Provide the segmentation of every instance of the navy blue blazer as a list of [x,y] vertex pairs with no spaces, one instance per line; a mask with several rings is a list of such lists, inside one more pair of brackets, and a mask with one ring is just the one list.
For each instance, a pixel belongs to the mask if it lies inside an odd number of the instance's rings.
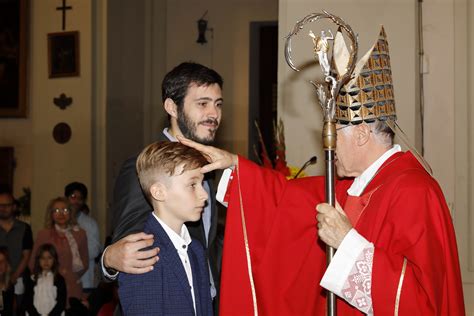
[[145,224],[144,233],[154,234],[154,243],[152,247],[160,247],[160,258],[152,271],[144,274],[135,274],[119,273],[119,297],[124,315],[149,315],[204,316],[213,315],[209,284],[210,284],[208,267],[202,245],[194,240],[189,244],[188,253],[191,265],[196,305],[196,314],[194,311],[191,290],[184,267],[172,242],[161,225],[150,212]]
[[[114,228],[113,243],[124,237],[133,233],[142,232],[145,221],[148,217],[149,213],[153,211],[151,206],[147,201],[140,186],[136,170],[136,165],[137,155],[126,160],[120,170],[114,186],[114,195],[111,209],[112,215],[112,227]],[[209,173],[204,176],[211,189],[210,197],[211,199],[211,224],[208,237],[208,243],[206,243],[206,237],[202,220],[185,223],[192,238],[200,242],[205,249],[217,291],[219,290],[220,270],[220,262],[222,254],[222,246],[217,235],[218,219],[218,213],[212,179],[209,179]],[[158,140],[170,141],[163,133],[160,133]]]

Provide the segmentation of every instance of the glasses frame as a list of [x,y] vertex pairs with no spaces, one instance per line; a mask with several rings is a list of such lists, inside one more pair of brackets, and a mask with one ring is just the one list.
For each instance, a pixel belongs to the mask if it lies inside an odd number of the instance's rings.
[[68,208],[56,208],[52,209],[52,211],[53,214],[57,214],[61,213],[64,214],[68,214],[72,211]]

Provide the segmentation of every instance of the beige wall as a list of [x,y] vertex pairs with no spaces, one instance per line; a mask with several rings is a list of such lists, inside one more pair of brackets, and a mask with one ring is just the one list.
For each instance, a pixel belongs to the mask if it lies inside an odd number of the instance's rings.
[[[442,129],[446,133],[453,136],[448,139],[448,143],[454,143],[454,193],[453,216],[456,229],[462,274],[464,285],[464,293],[468,315],[474,315],[474,273],[474,210],[473,206],[474,188],[473,184],[474,174],[472,166],[474,159],[474,131],[473,124],[474,114],[472,110],[474,93],[474,82],[473,78],[474,68],[474,25],[471,20],[474,15],[474,3],[470,0],[454,0],[449,4],[453,7],[454,25],[453,32],[441,41],[440,39],[437,49],[439,55],[448,48],[452,53],[453,59],[439,59],[451,64],[454,71],[454,82],[445,86],[453,90],[454,100],[449,103],[454,104],[454,125],[441,123]],[[449,167],[449,160],[453,155],[439,150],[447,144],[433,142],[433,151],[445,158],[445,162]],[[443,9],[441,4],[437,2],[437,9]],[[440,112],[439,116],[446,115]]]
[[425,130],[425,157],[432,167],[436,178],[440,183],[449,205],[453,209],[454,197],[454,169],[455,165],[454,158],[454,123],[455,107],[453,102],[455,98],[454,91],[455,79],[454,54],[455,40],[454,9],[453,0],[429,1],[423,4],[423,29],[425,54],[424,63]]
[[[64,185],[75,180],[83,182],[90,188],[91,182],[91,10],[91,1],[77,0],[68,2],[74,9],[68,12],[66,30],[71,31],[77,29],[80,33],[80,77],[49,79],[47,67],[47,33],[61,31],[61,15],[55,9],[58,5],[57,1],[50,0],[42,1],[31,1],[30,69],[29,81],[30,117],[32,122],[31,139],[32,172],[31,176],[32,198],[32,226],[35,231],[42,227],[45,208],[50,199],[63,194]],[[58,122],[67,122],[72,128],[72,138],[68,143],[61,145],[56,143],[52,137],[52,129]],[[73,104],[65,110],[61,110],[52,103],[53,98],[63,93],[73,98]]]
[[92,127],[92,172],[90,191],[90,205],[94,216],[98,223],[103,242],[105,240],[107,224],[107,137],[106,133],[107,129],[106,103],[107,91],[107,40],[108,36],[107,27],[107,0],[93,1],[92,12],[92,47],[92,78],[91,80],[92,88],[91,92],[92,96],[91,100],[92,108],[91,113],[92,117],[91,121]]

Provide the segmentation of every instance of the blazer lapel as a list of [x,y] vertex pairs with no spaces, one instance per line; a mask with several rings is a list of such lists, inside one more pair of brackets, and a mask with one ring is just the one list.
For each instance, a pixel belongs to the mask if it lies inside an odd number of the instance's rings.
[[202,292],[202,286],[201,286],[204,281],[200,268],[199,264],[199,260],[197,257],[195,249],[196,243],[198,241],[193,241],[190,245],[188,249],[188,253],[190,260],[191,265],[193,274],[193,278],[194,290],[196,306],[196,316],[203,315],[204,310],[203,305],[203,297],[205,297]]
[[[171,269],[179,282],[182,288],[188,302],[194,310],[191,292],[191,288],[182,262],[177,251],[168,235],[166,233],[163,228],[150,212],[150,216],[148,219],[149,229],[156,237],[154,244],[154,247],[157,246],[160,248],[160,260],[163,260],[163,264],[164,264]],[[188,256],[189,254],[189,247],[188,249]]]
[[213,244],[216,237],[217,229],[217,220],[218,222],[217,210],[215,194],[214,192],[213,181],[211,177],[208,177],[207,181],[210,189],[210,193],[211,209],[211,224],[209,233],[208,242],[209,246]]

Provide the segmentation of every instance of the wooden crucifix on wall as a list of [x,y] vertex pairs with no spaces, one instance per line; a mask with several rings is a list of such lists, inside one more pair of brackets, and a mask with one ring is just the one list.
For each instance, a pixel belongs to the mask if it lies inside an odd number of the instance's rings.
[[67,6],[66,4],[66,0],[62,0],[62,6],[58,7],[56,7],[56,10],[61,11],[62,11],[62,30],[64,31],[66,28],[66,11],[68,10],[72,10],[72,6]]

